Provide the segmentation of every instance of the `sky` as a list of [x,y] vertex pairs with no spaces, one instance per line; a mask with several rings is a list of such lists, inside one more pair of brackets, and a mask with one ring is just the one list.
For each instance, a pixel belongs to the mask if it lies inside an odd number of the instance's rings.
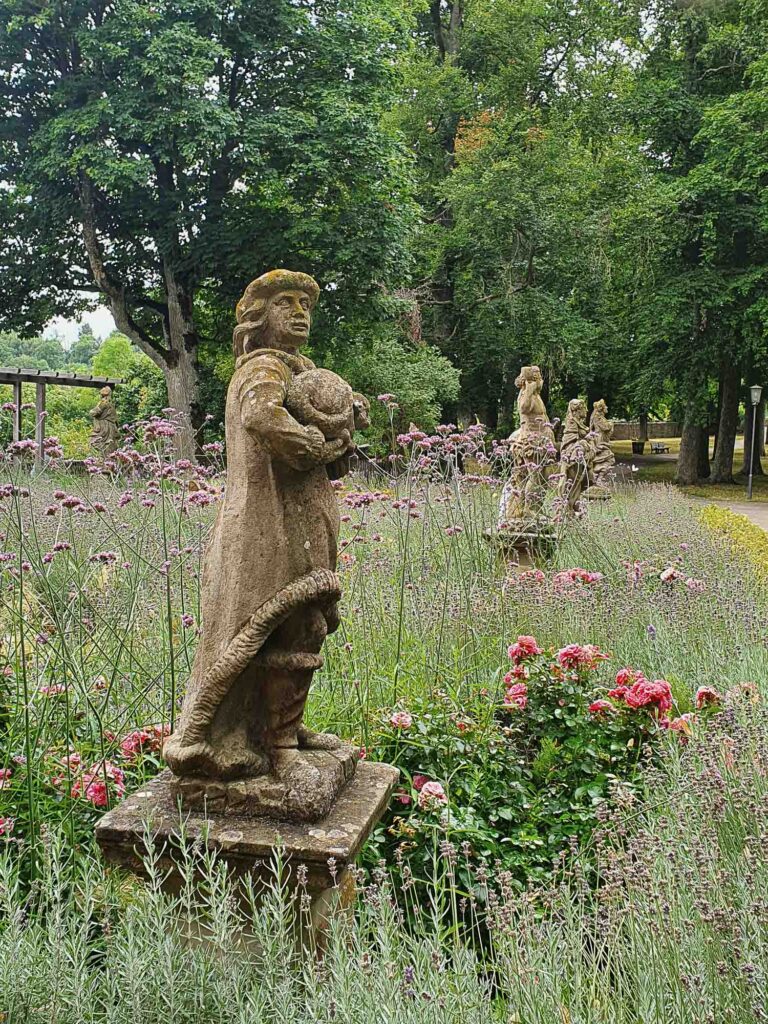
[[77,339],[81,323],[89,323],[95,335],[103,339],[115,329],[115,323],[111,314],[105,306],[99,306],[94,310],[86,313],[78,320],[56,317],[47,324],[43,332],[46,337],[57,335],[61,338],[67,348]]

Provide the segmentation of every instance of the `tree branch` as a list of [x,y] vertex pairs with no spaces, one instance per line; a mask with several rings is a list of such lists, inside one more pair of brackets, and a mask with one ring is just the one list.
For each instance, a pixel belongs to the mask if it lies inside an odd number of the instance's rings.
[[[135,320],[129,307],[129,299],[124,286],[110,274],[105,264],[102,247],[98,236],[95,203],[95,190],[92,182],[85,171],[79,173],[79,189],[83,238],[93,279],[98,289],[106,298],[118,329],[139,347],[160,368],[165,371],[172,353],[158,344],[154,338]],[[163,304],[146,297],[136,299],[136,304],[150,308],[159,313],[166,319],[167,313],[163,308]]]

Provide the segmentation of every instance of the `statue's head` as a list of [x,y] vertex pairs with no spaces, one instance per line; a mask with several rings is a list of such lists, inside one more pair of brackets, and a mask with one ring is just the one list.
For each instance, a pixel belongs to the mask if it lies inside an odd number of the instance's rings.
[[594,411],[600,412],[606,415],[607,411],[607,403],[603,398],[594,402],[593,407]]
[[285,270],[273,270],[250,282],[236,308],[237,324],[233,337],[235,357],[260,348],[275,348],[294,352],[308,341],[311,322],[311,313],[319,296],[319,287],[313,278],[307,274]]
[[586,418],[587,410],[587,406],[585,401],[577,398],[578,399],[573,399],[569,402],[568,413],[569,418],[579,420],[583,420]]
[[112,389],[108,386],[106,386],[100,389],[99,393],[102,398],[110,398],[112,393]]
[[540,368],[535,365],[522,367],[521,371],[515,382],[516,387],[519,389],[523,388],[526,384],[531,383],[543,384],[543,377]]

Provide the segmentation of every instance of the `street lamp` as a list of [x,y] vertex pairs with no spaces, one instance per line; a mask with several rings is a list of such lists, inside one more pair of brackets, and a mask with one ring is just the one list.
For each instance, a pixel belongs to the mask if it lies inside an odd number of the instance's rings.
[[748,485],[747,496],[748,500],[752,500],[753,478],[753,468],[756,428],[756,424],[757,408],[761,399],[762,387],[758,385],[754,385],[750,387],[750,393],[753,410],[753,418],[750,454]]

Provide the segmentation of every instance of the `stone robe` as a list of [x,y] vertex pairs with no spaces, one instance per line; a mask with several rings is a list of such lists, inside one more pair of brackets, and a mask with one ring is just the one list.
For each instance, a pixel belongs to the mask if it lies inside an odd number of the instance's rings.
[[120,446],[120,434],[115,406],[109,398],[101,398],[95,407],[91,409],[89,414],[93,420],[93,427],[90,437],[90,444],[104,457],[110,455]]
[[[337,627],[336,594],[310,601],[277,626],[250,665],[229,685],[226,695],[219,701],[206,740],[213,752],[188,764],[177,755],[185,743],[200,743],[199,728],[193,737],[187,724],[209,698],[211,673],[250,618],[289,586],[318,570],[335,571],[340,520],[337,499],[325,464],[307,453],[307,431],[283,406],[293,376],[315,367],[306,356],[262,348],[239,358],[228,390],[225,422],[228,473],[225,494],[205,556],[202,585],[202,635],[180,720],[166,757],[177,773],[196,768],[212,775],[229,776],[251,769],[264,770],[253,761],[253,754],[279,741],[280,722],[264,716],[271,714],[287,691],[285,720],[300,716],[312,676],[312,653],[315,667],[322,662],[317,654],[327,633]],[[272,653],[273,665],[289,651],[304,659],[307,671],[290,673],[264,667],[264,658]],[[232,739],[233,723],[240,723],[241,738]]]

